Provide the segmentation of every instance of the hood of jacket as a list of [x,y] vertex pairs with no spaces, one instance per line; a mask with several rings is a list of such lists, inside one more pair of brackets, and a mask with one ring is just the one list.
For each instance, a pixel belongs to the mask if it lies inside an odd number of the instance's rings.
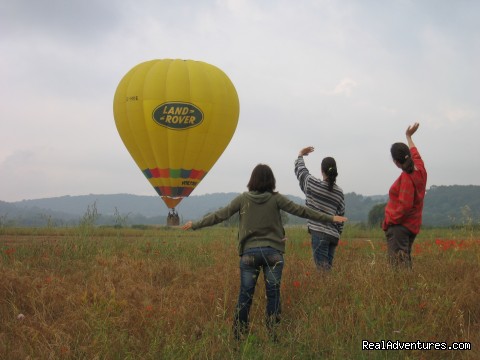
[[267,202],[273,195],[272,193],[268,192],[263,192],[253,191],[249,191],[251,192],[246,192],[244,193],[247,198],[251,201],[259,204]]

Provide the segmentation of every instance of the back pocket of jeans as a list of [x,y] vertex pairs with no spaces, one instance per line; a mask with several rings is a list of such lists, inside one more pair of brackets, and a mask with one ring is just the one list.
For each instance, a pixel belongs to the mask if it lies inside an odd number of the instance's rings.
[[255,258],[253,255],[247,254],[245,254],[241,256],[241,263],[248,266],[252,267],[255,266]]
[[273,254],[270,254],[266,256],[266,260],[268,265],[270,266],[274,266],[278,265],[283,264],[283,257],[281,254],[277,253]]

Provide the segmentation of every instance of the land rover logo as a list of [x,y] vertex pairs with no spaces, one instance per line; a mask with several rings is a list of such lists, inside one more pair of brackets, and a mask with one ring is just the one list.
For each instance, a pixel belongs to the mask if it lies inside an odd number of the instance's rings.
[[200,124],[203,120],[203,113],[199,108],[192,104],[180,102],[167,102],[169,103],[164,103],[155,108],[152,115],[154,121],[158,124],[174,130],[182,130],[194,127]]

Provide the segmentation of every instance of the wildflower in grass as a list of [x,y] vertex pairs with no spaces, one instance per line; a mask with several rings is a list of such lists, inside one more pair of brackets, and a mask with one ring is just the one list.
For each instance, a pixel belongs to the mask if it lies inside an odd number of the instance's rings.
[[144,309],[145,313],[145,317],[149,318],[153,316],[153,312],[154,308],[152,305],[146,305]]
[[16,250],[15,248],[8,248],[4,251],[7,256],[13,256],[15,254]]
[[421,244],[415,243],[413,245],[413,253],[414,255],[418,255],[422,253],[423,252],[423,248]]
[[293,285],[295,288],[299,288],[301,285],[300,281],[295,280],[294,282],[293,280]]
[[443,241],[440,239],[435,239],[435,243],[439,248],[443,248]]
[[451,249],[457,249],[459,248],[459,244],[454,240],[443,239],[436,239],[435,242],[438,247],[443,251],[447,251]]
[[423,310],[424,309],[427,307],[427,303],[426,302],[422,302],[419,304],[419,308]]

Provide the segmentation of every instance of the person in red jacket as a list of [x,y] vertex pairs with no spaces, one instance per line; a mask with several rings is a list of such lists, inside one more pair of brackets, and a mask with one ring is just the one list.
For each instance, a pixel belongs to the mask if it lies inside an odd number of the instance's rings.
[[394,143],[391,147],[391,153],[393,161],[397,167],[403,170],[401,174],[391,187],[389,191],[389,199],[385,208],[385,216],[382,224],[382,228],[385,232],[387,241],[388,257],[391,264],[395,266],[400,265],[404,265],[408,268],[412,268],[411,252],[412,246],[416,236],[419,233],[422,221],[422,212],[426,190],[427,174],[423,161],[412,139],[412,135],[418,130],[420,124],[416,123],[406,129],[406,133],[407,145],[403,143]]

